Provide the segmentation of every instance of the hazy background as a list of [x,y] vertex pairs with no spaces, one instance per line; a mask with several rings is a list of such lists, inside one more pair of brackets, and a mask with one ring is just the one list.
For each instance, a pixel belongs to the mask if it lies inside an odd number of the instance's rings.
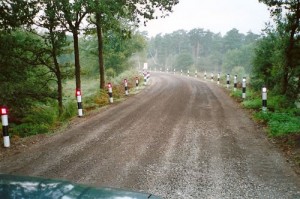
[[270,21],[268,8],[263,4],[258,2],[258,0],[181,0],[174,8],[174,12],[170,14],[167,18],[149,21],[146,27],[142,26],[140,28],[141,31],[147,31],[151,37],[159,33],[170,33],[179,29],[190,30],[194,28],[204,28],[216,33],[220,32],[223,36],[228,31],[234,28],[238,29],[242,33],[246,33],[250,30],[258,35],[264,27],[266,22]]

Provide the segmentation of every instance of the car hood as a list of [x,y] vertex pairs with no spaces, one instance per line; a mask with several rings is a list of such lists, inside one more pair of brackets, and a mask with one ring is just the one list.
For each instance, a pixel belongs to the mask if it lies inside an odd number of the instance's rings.
[[6,199],[13,198],[28,198],[33,199],[37,198],[48,199],[58,198],[67,199],[93,199],[97,198],[102,199],[142,199],[146,198],[155,199],[160,198],[150,194],[111,188],[99,188],[76,184],[68,181],[49,179],[36,177],[20,176],[4,174],[0,174],[0,198]]

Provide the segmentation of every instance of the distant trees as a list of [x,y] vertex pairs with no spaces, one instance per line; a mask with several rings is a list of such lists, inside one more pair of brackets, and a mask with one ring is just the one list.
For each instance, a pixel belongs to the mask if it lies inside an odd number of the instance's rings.
[[227,32],[223,37],[219,34],[216,34],[208,30],[197,28],[199,29],[193,29],[189,31],[179,30],[169,34],[162,35],[158,35],[149,41],[149,57],[157,67],[168,68],[185,69],[192,68],[203,71],[205,70],[218,72],[223,71],[230,74],[234,67],[243,67],[245,72],[250,73],[252,66],[252,60],[254,53],[254,45],[260,36],[250,32],[245,35],[241,33],[236,29],[233,29]]

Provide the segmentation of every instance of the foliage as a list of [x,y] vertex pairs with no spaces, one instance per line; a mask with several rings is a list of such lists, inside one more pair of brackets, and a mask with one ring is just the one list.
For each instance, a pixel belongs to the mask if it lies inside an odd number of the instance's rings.
[[20,30],[8,34],[6,33],[0,33],[0,67],[1,71],[0,76],[0,90],[1,88],[0,99],[2,104],[6,104],[10,109],[12,120],[20,121],[31,109],[31,108],[37,101],[44,102],[55,96],[53,91],[48,82],[51,78],[45,69],[41,65],[40,58],[44,56],[45,52],[43,41],[38,37],[34,35]]
[[261,112],[259,112],[255,114],[255,118],[266,121],[269,127],[269,133],[273,136],[280,136],[293,133],[300,133],[300,117],[289,113],[275,112],[265,112],[267,113]]
[[189,54],[192,59],[192,64],[188,65],[189,70],[193,68],[199,71],[224,72],[229,73],[234,67],[239,66],[245,68],[246,73],[250,73],[252,68],[252,61],[254,54],[254,48],[259,37],[260,36],[248,31],[246,36],[235,29],[229,30],[223,38],[220,34],[216,34],[208,30],[201,29],[193,29],[189,31],[181,30],[175,31],[172,33],[164,35],[160,34],[150,39],[149,43],[148,56],[149,61],[147,61],[156,67],[167,69],[175,67],[178,71],[181,69],[176,59],[183,54]]

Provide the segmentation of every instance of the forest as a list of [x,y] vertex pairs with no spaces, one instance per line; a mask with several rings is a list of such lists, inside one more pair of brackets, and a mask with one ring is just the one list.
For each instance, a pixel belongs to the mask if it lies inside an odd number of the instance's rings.
[[[153,68],[185,70],[205,72],[238,74],[239,78],[246,75],[253,92],[260,92],[262,85],[266,86],[274,100],[270,108],[275,115],[261,115],[267,122],[279,112],[281,121],[291,120],[295,125],[300,123],[299,119],[300,111],[295,106],[299,102],[300,84],[300,40],[299,33],[300,3],[296,1],[282,1],[262,0],[258,1],[269,6],[274,23],[266,25],[265,30],[260,34],[249,32],[245,34],[234,28],[223,35],[200,28],[189,30],[179,30],[172,33],[162,34],[149,38],[146,32],[139,32],[138,27],[141,23],[146,25],[148,21],[160,17],[166,17],[179,0],[151,0],[146,3],[141,0],[119,1],[79,0],[73,1],[63,0],[59,1],[51,0],[2,0],[0,4],[0,105],[9,107],[11,132],[16,136],[26,136],[49,132],[76,115],[77,107],[75,96],[75,91],[80,90],[83,94],[83,104],[86,109],[92,109],[107,103],[106,82],[113,81],[117,84],[121,82],[124,76],[136,75],[136,68],[141,66],[141,63],[146,62]],[[257,95],[253,94],[253,100],[244,102],[244,106],[259,109],[261,101],[254,99]],[[293,125],[292,130],[286,127],[288,133],[297,133],[298,126]]]

